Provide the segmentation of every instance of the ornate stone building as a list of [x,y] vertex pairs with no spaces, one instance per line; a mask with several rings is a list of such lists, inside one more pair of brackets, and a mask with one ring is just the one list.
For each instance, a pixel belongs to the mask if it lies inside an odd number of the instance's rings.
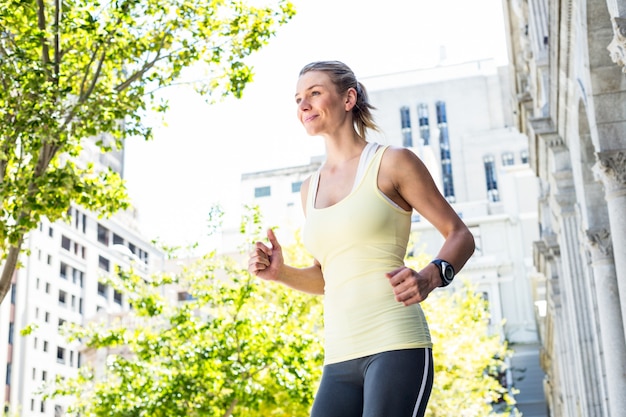
[[530,164],[541,184],[538,205],[540,238],[534,243],[534,264],[537,271],[534,296],[538,305],[545,305],[545,313],[540,314],[540,331],[542,347],[542,366],[546,373],[544,388],[551,416],[623,416],[626,405],[626,69],[626,0],[504,0],[503,4],[509,33],[511,71],[516,124],[529,138]]

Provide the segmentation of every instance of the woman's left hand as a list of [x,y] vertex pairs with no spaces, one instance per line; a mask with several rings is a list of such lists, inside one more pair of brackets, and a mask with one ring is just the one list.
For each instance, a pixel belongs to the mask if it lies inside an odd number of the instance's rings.
[[421,274],[405,266],[403,266],[386,274],[392,287],[396,300],[402,303],[406,306],[419,303],[425,300],[430,293],[439,286],[438,284],[424,274]]

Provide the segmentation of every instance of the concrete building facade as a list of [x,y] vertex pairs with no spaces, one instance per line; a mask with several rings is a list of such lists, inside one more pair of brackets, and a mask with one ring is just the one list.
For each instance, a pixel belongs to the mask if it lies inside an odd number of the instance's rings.
[[538,284],[535,299],[546,304],[546,315],[539,318],[542,349],[541,362],[546,375],[545,390],[551,416],[623,416],[626,409],[626,48],[626,3],[622,0],[572,0],[557,2],[545,0],[504,0],[511,66],[511,100],[514,104],[515,126],[528,137],[530,165],[539,182],[538,221],[539,237],[534,244],[533,262],[537,271]]
[[[368,139],[379,143],[410,148],[425,162],[442,192],[473,232],[477,243],[477,251],[459,275],[471,281],[490,302],[493,330],[500,332],[513,348],[523,346],[538,370],[538,333],[535,310],[544,306],[534,304],[532,297],[535,273],[532,263],[532,243],[538,239],[536,198],[537,182],[528,163],[528,140],[513,125],[510,101],[505,99],[509,72],[488,60],[361,80],[368,89],[371,103],[378,109],[373,114],[382,131]],[[322,157],[313,158],[309,165],[246,174],[242,176],[242,201],[259,205],[268,225],[279,225],[278,236],[286,241],[303,223],[299,184],[323,163]],[[434,257],[444,240],[425,219],[414,213],[411,226],[417,237],[415,249]],[[542,395],[529,401],[540,411],[524,413],[528,416],[546,416],[544,401]]]
[[[78,206],[71,205],[65,220],[52,223],[43,218],[37,230],[32,230],[26,237],[24,247],[26,251],[19,256],[22,267],[16,270],[10,292],[0,307],[0,357],[6,358],[6,364],[0,365],[0,377],[5,387],[0,392],[0,403],[8,416],[32,417],[57,416],[63,415],[67,404],[61,399],[55,402],[42,400],[40,390],[56,378],[73,376],[85,361],[82,348],[78,343],[68,343],[61,331],[63,325],[72,323],[83,325],[93,320],[103,321],[129,310],[129,300],[99,279],[115,273],[117,267],[127,269],[132,266],[137,273],[147,277],[153,272],[162,268],[164,254],[138,231],[137,213],[133,211],[120,212],[107,220]],[[102,156],[99,151],[87,143],[84,157],[122,173],[123,152]],[[24,336],[20,332],[27,327],[34,328],[31,334]]]

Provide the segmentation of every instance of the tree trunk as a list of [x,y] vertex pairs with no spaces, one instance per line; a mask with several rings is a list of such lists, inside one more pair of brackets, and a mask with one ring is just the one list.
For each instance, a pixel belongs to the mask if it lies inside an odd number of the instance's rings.
[[8,254],[3,266],[2,273],[0,277],[0,305],[2,303],[11,286],[12,278],[14,273],[16,269],[18,259],[21,249],[23,239],[20,239],[17,246],[11,246],[9,249]]

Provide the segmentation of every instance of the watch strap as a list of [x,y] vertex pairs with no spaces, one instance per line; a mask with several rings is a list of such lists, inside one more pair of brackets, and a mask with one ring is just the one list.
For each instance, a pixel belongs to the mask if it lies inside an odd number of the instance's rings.
[[[431,263],[435,264],[438,268],[440,276],[442,283],[441,287],[445,287],[449,285],[452,281],[455,275],[454,267],[448,262],[441,259],[437,258],[433,260],[432,259]],[[451,271],[451,276],[446,276],[446,270]]]

